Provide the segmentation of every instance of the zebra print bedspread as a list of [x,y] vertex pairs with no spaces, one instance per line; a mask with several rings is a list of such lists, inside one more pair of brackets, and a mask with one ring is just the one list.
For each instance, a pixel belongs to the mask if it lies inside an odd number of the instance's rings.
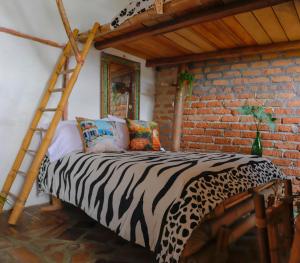
[[178,262],[185,245],[193,230],[201,221],[210,212],[219,204],[231,196],[268,182],[274,179],[283,178],[283,174],[267,159],[252,156],[233,154],[177,153],[162,152],[128,152],[124,153],[110,153],[94,154],[74,153],[50,164],[46,159],[42,164],[39,179],[42,190],[55,196],[80,208],[93,218],[125,239],[141,245],[155,252],[159,262]]

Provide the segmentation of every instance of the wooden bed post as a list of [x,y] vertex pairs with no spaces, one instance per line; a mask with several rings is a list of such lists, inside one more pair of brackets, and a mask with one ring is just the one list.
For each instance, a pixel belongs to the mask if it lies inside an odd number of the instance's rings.
[[292,247],[290,256],[289,263],[299,263],[300,261],[300,251],[299,247],[300,241],[300,218],[298,215],[298,218],[296,220],[296,228],[295,235]]
[[[173,132],[172,147],[172,151],[176,152],[180,150],[181,137],[182,129],[182,122],[184,103],[184,89],[179,88],[179,80],[177,80],[178,84],[177,86],[174,104],[174,117]],[[179,73],[185,71],[187,65],[183,64],[178,67],[178,76],[180,74]]]
[[254,199],[254,203],[256,218],[257,238],[258,247],[259,253],[260,263],[270,263],[270,257],[268,244],[269,244],[268,240],[267,225],[267,221],[265,207],[265,200],[263,195],[259,194],[255,194]]
[[294,226],[293,199],[293,195],[292,184],[291,180],[285,180],[284,183],[285,200],[287,212],[285,214],[286,218],[285,216],[284,228],[286,235],[286,240],[287,244],[286,244],[288,248],[291,246],[293,237],[294,235]]

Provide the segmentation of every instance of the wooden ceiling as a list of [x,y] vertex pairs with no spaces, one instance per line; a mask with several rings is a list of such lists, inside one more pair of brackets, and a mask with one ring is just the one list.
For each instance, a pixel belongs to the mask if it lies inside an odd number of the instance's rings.
[[[95,44],[96,48],[101,49],[108,47],[112,47],[146,59],[149,65],[160,65],[154,61],[164,61],[163,58],[177,58],[194,55],[212,54],[221,51],[238,48],[271,45],[274,43],[285,43],[289,42],[296,43],[300,38],[300,0],[288,1],[252,1],[204,0],[200,1],[182,0],[174,0],[166,5],[166,10],[164,15],[160,16],[152,14],[152,16],[135,17],[122,27],[113,31],[106,29],[99,33]],[[168,59],[169,63],[173,59]],[[180,3],[185,4],[180,6]]]

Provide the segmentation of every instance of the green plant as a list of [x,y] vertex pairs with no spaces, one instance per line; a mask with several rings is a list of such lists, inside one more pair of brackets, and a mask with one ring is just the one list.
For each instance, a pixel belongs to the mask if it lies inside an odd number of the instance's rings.
[[192,94],[193,88],[193,84],[195,80],[195,78],[193,74],[186,71],[184,71],[179,74],[179,87],[182,91],[183,90],[185,82],[189,83],[188,84],[188,95],[191,96]]
[[275,126],[276,126],[275,122],[277,119],[273,117],[271,113],[266,113],[265,108],[261,106],[241,106],[243,107],[239,108],[239,112],[244,115],[248,115],[253,116],[253,117],[255,121],[257,131],[260,131],[261,124],[263,123],[267,123],[267,124],[271,129],[273,131],[275,130]]

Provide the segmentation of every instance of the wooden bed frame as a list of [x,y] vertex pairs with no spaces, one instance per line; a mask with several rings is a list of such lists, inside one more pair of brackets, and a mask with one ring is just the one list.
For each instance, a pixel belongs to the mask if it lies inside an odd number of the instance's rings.
[[[260,262],[274,262],[278,255],[278,250],[276,246],[279,237],[272,235],[272,231],[275,225],[273,220],[284,214],[285,215],[282,225],[286,233],[286,248],[289,249],[292,238],[293,227],[292,222],[292,213],[293,209],[291,203],[292,190],[291,185],[291,181],[286,180],[281,182],[272,182],[256,188],[247,192],[236,195],[230,198],[217,207],[211,215],[201,224],[195,229],[187,243],[182,254],[181,263],[189,262],[190,260],[194,260],[205,263],[212,262],[226,262],[227,252],[228,246],[232,243],[237,240],[247,232],[255,227],[257,228],[257,240]],[[269,201],[268,208],[265,207],[265,200],[270,200],[274,200],[274,193],[273,188],[277,184],[282,188],[283,183],[285,191],[284,199],[278,207],[273,207],[271,202]],[[273,218],[267,224],[267,213],[269,218]],[[274,260],[270,261],[271,257]]]

